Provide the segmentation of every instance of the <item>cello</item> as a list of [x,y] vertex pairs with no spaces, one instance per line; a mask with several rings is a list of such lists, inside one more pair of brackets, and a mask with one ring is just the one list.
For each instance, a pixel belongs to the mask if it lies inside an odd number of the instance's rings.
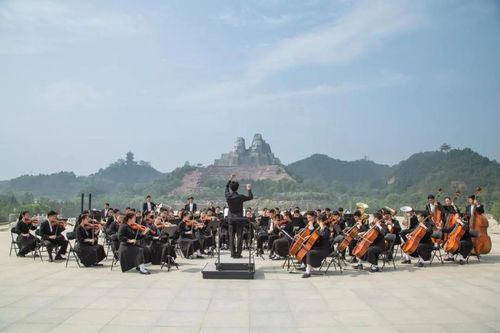
[[[449,235],[447,240],[443,247],[445,252],[448,253],[455,253],[459,248],[461,239],[465,233],[464,225],[462,221],[457,218],[455,227]],[[459,214],[454,214],[457,215]]]
[[350,228],[346,233],[344,238],[340,244],[338,246],[338,251],[341,252],[345,251],[349,245],[353,240],[360,232],[360,229],[356,223],[355,225]]
[[427,228],[424,223],[430,216],[431,215],[429,215],[419,223],[419,224],[408,236],[408,240],[404,243],[402,247],[402,251],[406,254],[410,255],[416,251],[420,242],[423,238],[427,232]]
[[306,255],[312,248],[314,244],[320,237],[319,231],[319,227],[317,227],[312,230],[306,226],[306,227],[295,236],[295,240],[292,244],[289,251],[291,255],[295,256],[298,261],[302,261]]
[[375,241],[378,236],[380,231],[379,230],[378,226],[376,224],[373,226],[362,236],[361,237],[353,251],[353,255],[357,257],[358,258],[362,258],[366,253],[371,244]]

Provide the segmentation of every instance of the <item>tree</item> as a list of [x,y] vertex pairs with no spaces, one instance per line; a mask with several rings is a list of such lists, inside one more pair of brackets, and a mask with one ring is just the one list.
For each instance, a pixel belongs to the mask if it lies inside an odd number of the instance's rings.
[[126,163],[127,165],[131,165],[135,163],[134,160],[134,154],[131,152],[127,152],[126,155]]

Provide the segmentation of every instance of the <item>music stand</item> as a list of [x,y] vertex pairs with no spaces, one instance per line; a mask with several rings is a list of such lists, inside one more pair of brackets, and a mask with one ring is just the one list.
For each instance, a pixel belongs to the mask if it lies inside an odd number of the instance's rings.
[[[221,221],[217,219],[218,220],[212,220],[207,224],[206,228],[211,231],[211,234],[215,243],[216,239],[213,235],[215,235],[217,232],[220,238],[220,231],[219,229],[221,225]],[[213,245],[210,251],[210,252],[212,255],[213,258]],[[217,244],[215,244],[216,248],[219,246],[219,242],[217,240]]]
[[[162,250],[162,260],[165,256],[165,250],[166,252],[166,259],[164,260],[160,269],[162,269],[166,265],[169,272],[172,265],[172,263],[173,259],[170,251],[171,245],[171,241],[174,237],[175,234],[177,230],[177,226],[167,226],[169,227],[164,227],[160,235],[160,239],[166,236],[167,236],[167,239],[165,243],[165,247]],[[174,262],[174,266],[178,269],[178,264]]]

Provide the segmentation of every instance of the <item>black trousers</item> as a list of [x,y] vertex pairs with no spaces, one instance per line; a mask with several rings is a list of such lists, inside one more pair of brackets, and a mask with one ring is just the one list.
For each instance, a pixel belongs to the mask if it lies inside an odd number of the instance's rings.
[[46,246],[50,257],[52,256],[52,250],[57,246],[59,246],[59,250],[57,254],[58,255],[62,255],[66,254],[68,243],[68,241],[63,237],[65,236],[59,236],[54,239],[47,239],[48,242]]
[[[242,234],[243,236],[243,230],[244,226],[243,222],[239,222],[231,221],[229,224],[229,245],[231,253],[231,257],[240,256],[242,252],[243,239]],[[237,239],[236,241],[236,237],[237,235]]]
[[407,229],[400,231],[400,236],[402,239],[404,243],[408,241],[407,235],[409,234],[414,230]]

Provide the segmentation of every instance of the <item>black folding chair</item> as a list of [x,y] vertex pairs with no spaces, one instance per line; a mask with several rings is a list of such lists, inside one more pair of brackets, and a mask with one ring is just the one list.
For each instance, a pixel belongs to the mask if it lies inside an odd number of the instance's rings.
[[386,248],[385,250],[381,252],[380,257],[383,263],[381,270],[383,270],[386,264],[392,263],[394,270],[396,269],[395,260],[395,256],[393,252],[394,250],[394,244],[396,237],[396,235],[391,233],[387,233],[384,238],[386,242]]
[[73,256],[79,268],[81,268],[80,261],[78,255],[78,254],[75,250],[72,244],[72,240],[76,242],[76,237],[74,232],[69,232],[65,235],[67,236],[69,248],[66,259],[66,269],[68,266],[69,260],[71,255]]
[[10,247],[9,256],[11,256],[12,250],[14,250],[16,257],[18,254],[19,248],[17,244],[16,239],[18,235],[16,227],[12,227],[10,230],[11,238],[11,243]]
[[435,258],[437,258],[440,260],[441,264],[444,264],[443,258],[442,256],[441,247],[440,243],[434,243],[433,246],[431,258],[429,265],[433,265],[432,264]]
[[335,245],[339,246],[337,245],[342,241],[344,237],[342,235],[338,235],[334,240],[331,245],[331,251],[327,257],[322,261],[321,265],[318,270],[319,271],[321,272],[323,267],[326,267],[324,272],[322,273],[325,275],[327,274],[332,264],[336,272],[338,266],[341,275],[342,273],[343,275],[342,261],[341,254],[335,249]]

